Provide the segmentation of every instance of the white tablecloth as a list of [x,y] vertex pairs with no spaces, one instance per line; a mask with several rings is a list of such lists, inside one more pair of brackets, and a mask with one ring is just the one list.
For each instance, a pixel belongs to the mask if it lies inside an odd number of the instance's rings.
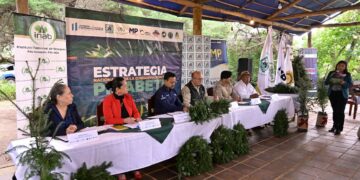
[[[64,166],[57,172],[68,172],[63,179],[69,179],[71,172],[75,172],[84,162],[90,167],[95,165],[99,165],[105,161],[110,161],[114,164],[109,170],[111,174],[117,174],[143,168],[169,159],[177,155],[180,148],[188,139],[194,136],[202,136],[208,140],[215,129],[222,124],[231,128],[240,121],[247,129],[271,122],[277,111],[283,108],[287,109],[288,116],[292,117],[294,113],[292,98],[288,97],[280,97],[276,100],[272,100],[266,114],[263,113],[258,106],[242,106],[235,110],[233,110],[229,113],[204,124],[200,125],[190,122],[175,124],[168,136],[162,144],[157,141],[145,133],[107,133],[99,135],[98,139],[75,143],[67,143],[53,139],[51,143],[57,150],[62,151],[69,155],[72,161],[64,160]],[[32,140],[29,138],[12,141],[9,146],[8,149],[18,145],[27,145]],[[27,167],[17,166],[15,175],[19,179],[23,179],[24,173]],[[22,152],[20,150],[9,153],[16,165],[18,162],[17,155]]]
[[239,106],[238,108],[230,110],[229,114],[223,115],[222,124],[227,127],[232,129],[232,127],[240,122],[245,128],[245,129],[249,129],[255,127],[263,125],[272,121],[275,115],[278,111],[278,110],[285,109],[289,118],[292,118],[294,115],[294,105],[293,100],[291,97],[285,96],[279,96],[275,99],[272,99],[270,104],[266,112],[267,113],[263,113],[260,108],[256,105],[248,106]]

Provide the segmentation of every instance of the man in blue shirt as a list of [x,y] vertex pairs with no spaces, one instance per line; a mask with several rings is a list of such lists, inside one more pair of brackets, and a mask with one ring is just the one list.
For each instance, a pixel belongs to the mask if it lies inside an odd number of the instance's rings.
[[174,90],[176,82],[176,76],[174,73],[170,72],[166,72],[164,75],[164,84],[155,94],[155,103],[154,108],[155,114],[163,114],[171,112],[179,111],[183,111],[183,106],[181,102],[177,96],[177,92]]

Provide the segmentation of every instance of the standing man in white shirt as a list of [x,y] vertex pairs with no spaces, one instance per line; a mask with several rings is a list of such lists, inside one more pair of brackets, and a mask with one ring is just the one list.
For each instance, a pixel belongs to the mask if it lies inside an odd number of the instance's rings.
[[234,86],[234,91],[242,100],[245,99],[255,98],[259,97],[258,93],[257,93],[255,88],[251,85],[250,81],[251,77],[250,73],[247,71],[242,71],[240,75],[240,79]]

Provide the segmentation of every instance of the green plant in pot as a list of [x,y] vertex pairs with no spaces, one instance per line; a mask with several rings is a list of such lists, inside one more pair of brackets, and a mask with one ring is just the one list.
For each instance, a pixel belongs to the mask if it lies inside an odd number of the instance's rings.
[[325,109],[328,103],[328,100],[327,87],[325,86],[324,79],[322,78],[318,80],[317,85],[317,96],[315,100],[316,103],[321,109],[322,110],[318,112],[317,115],[316,127],[324,127],[326,126],[328,117],[326,111],[325,113]]
[[[30,112],[26,112],[19,107],[7,94],[0,90],[0,95],[4,96],[8,100],[26,117],[29,122],[28,128],[31,132],[27,132],[24,130],[19,129],[27,136],[33,137],[29,145],[19,145],[12,148],[4,153],[10,153],[14,151],[18,151],[19,153],[17,157],[18,159],[18,165],[26,166],[28,167],[24,175],[25,179],[29,179],[38,176],[42,180],[63,179],[63,173],[54,172],[53,170],[61,168],[63,164],[63,160],[66,158],[70,160],[69,156],[61,151],[57,151],[50,143],[55,136],[56,132],[58,128],[56,128],[55,132],[52,137],[46,137],[49,133],[49,128],[51,124],[48,120],[48,114],[44,113],[48,100],[49,96],[45,97],[36,97],[36,93],[37,89],[35,86],[35,82],[38,72],[40,64],[40,60],[35,72],[29,72],[32,82],[31,90],[32,96],[32,106]],[[26,61],[28,69],[30,69],[27,61]],[[38,100],[38,104],[36,104],[36,100]]]
[[298,131],[301,132],[306,132],[308,128],[308,124],[309,112],[311,110],[312,106],[312,102],[310,98],[308,96],[308,90],[310,87],[311,86],[309,81],[305,80],[307,79],[300,78],[298,83],[300,87],[299,88],[299,95],[298,99],[299,107],[297,119],[297,123]]

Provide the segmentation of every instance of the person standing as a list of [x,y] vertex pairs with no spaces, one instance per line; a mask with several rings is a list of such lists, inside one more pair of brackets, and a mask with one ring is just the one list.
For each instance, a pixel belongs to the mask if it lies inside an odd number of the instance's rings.
[[328,94],[331,104],[333,111],[333,127],[328,131],[330,132],[334,132],[335,135],[340,135],[343,129],[345,114],[344,112],[347,101],[349,94],[349,88],[352,84],[352,80],[351,75],[348,71],[347,68],[347,62],[345,61],[339,61],[336,65],[336,67],[334,71],[329,72],[329,73],[325,81],[325,85],[329,85]]

